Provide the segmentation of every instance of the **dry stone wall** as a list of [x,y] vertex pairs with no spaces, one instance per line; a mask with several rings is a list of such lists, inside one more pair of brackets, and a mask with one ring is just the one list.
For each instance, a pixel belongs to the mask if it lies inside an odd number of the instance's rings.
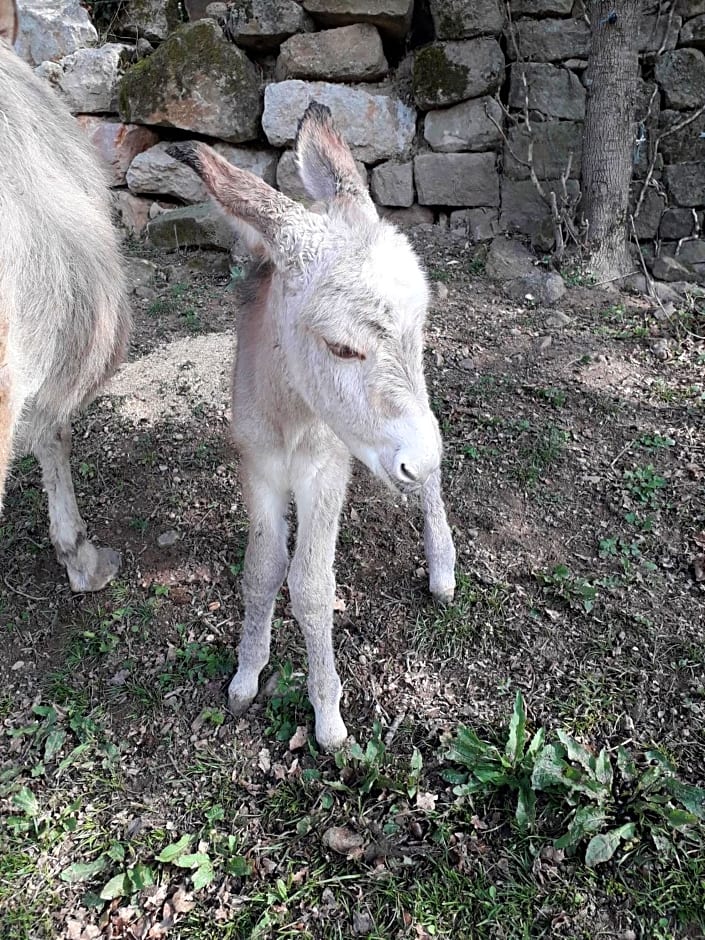
[[[23,0],[19,51],[49,81],[77,116],[103,157],[115,188],[117,209],[126,226],[160,244],[228,246],[230,235],[206,203],[203,187],[190,170],[170,159],[165,149],[171,139],[206,139],[235,165],[249,169],[296,198],[305,199],[290,149],[299,119],[311,99],[329,105],[380,208],[399,223],[439,222],[476,241],[515,232],[547,248],[552,237],[547,208],[531,180],[527,160],[532,140],[533,168],[547,191],[579,193],[589,31],[581,0],[511,0],[484,0],[237,0],[225,4],[196,0],[138,0],[116,5],[108,42],[100,45],[95,27],[79,0]],[[642,67],[634,151],[634,202],[649,176],[636,223],[638,236],[686,264],[695,275],[705,277],[705,242],[699,238],[705,207],[705,111],[705,44],[705,0],[646,0],[638,38]],[[654,141],[661,135],[658,156],[650,169]]]

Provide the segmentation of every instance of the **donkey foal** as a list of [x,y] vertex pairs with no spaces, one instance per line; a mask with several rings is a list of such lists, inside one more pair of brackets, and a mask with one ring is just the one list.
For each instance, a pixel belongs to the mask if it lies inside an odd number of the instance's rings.
[[101,589],[119,569],[120,555],[108,548],[97,549],[86,537],[86,528],[76,504],[69,463],[71,433],[69,421],[73,410],[92,399],[104,380],[121,361],[129,329],[129,317],[116,238],[111,225],[108,190],[92,147],[62,103],[11,49],[18,28],[14,0],[0,0],[0,514],[13,445],[18,439],[33,450],[40,463],[48,499],[51,537],[60,563],[66,567],[71,587],[77,591]]
[[296,545],[288,576],[292,610],[305,635],[309,662],[309,695],[315,711],[316,738],[323,749],[337,749],[348,735],[339,710],[341,683],[333,660],[332,629],[335,585],[333,567],[339,520],[350,472],[350,454],[358,458],[397,493],[421,495],[431,592],[444,601],[453,597],[455,552],[442,501],[440,479],[441,442],[438,427],[429,406],[422,365],[422,334],[428,300],[427,284],[407,239],[379,218],[345,143],[335,130],[328,109],[313,103],[302,119],[296,141],[296,156],[301,177],[311,197],[325,202],[325,213],[310,212],[245,171],[236,169],[203,144],[170,148],[170,153],[196,170],[217,202],[228,213],[262,263],[245,285],[246,297],[240,313],[233,390],[233,437],[241,455],[243,486],[250,524],[243,579],[245,610],[238,669],[228,688],[232,712],[241,714],[257,695],[259,674],[269,660],[271,622],[275,599],[288,571],[286,510],[293,490],[298,522]]

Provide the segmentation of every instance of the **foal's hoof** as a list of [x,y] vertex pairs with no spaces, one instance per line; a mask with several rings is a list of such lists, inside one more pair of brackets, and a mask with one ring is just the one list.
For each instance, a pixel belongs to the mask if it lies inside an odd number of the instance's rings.
[[431,593],[436,603],[444,605],[452,603],[455,593],[455,580],[454,578],[449,581],[431,581],[430,586]]
[[336,718],[338,719],[327,722],[321,727],[317,721],[316,726],[316,741],[323,752],[328,753],[334,753],[341,750],[344,746],[348,738],[347,728],[340,718]]
[[247,711],[254,700],[254,697],[240,697],[235,695],[229,694],[228,699],[228,706],[229,710],[234,717],[240,717]]
[[71,590],[77,593],[92,592],[101,590],[113,579],[120,569],[122,560],[120,553],[112,549],[106,547],[92,550],[86,560],[85,568],[73,567],[71,563],[67,563],[67,573]]
[[238,717],[242,716],[247,710],[255,699],[258,689],[257,683],[245,682],[236,674],[232,679],[228,688],[228,706],[230,711],[233,716]]

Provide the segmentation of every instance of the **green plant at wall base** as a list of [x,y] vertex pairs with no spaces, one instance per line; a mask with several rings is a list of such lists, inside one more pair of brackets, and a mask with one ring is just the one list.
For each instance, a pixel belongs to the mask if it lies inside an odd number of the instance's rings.
[[459,726],[455,740],[445,755],[445,759],[461,765],[467,769],[463,772],[445,771],[443,775],[448,782],[455,783],[454,792],[459,798],[506,787],[518,792],[516,811],[517,822],[521,828],[534,827],[536,795],[531,783],[532,772],[537,755],[542,751],[545,733],[543,728],[539,729],[527,745],[525,707],[521,692],[517,692],[506,743],[503,750],[481,740],[473,730],[465,726]]
[[667,481],[656,472],[653,465],[649,464],[647,467],[624,471],[624,480],[631,495],[642,504],[653,506],[656,502],[659,490],[665,487]]
[[538,582],[544,586],[544,591],[564,601],[571,608],[584,610],[585,614],[591,612],[598,597],[597,583],[576,575],[565,564],[558,564],[549,572],[536,572],[534,576]]
[[535,828],[537,796],[542,794],[553,809],[566,814],[568,829],[553,841],[556,848],[574,852],[586,841],[585,864],[590,867],[609,861],[622,844],[653,846],[661,857],[677,857],[681,845],[702,851],[705,841],[705,790],[679,781],[674,763],[658,749],[650,749],[635,757],[620,745],[613,756],[603,747],[597,756],[561,729],[556,733],[557,741],[546,743],[546,731],[539,727],[529,742],[523,698],[518,691],[504,751],[478,737],[473,730],[460,725],[445,759],[461,766],[463,771],[445,770],[444,778],[456,784],[453,792],[459,797],[486,795],[507,788],[518,793],[516,820],[521,828]]

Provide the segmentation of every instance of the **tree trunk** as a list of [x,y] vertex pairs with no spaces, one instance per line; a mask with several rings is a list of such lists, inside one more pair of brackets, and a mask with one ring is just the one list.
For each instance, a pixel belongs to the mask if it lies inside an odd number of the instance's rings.
[[639,71],[637,39],[642,0],[590,0],[591,44],[587,73],[587,95],[582,157],[583,215],[588,224],[588,245],[593,273],[600,281],[630,274],[635,268],[629,254],[629,190],[632,172],[634,139],[634,115]]

